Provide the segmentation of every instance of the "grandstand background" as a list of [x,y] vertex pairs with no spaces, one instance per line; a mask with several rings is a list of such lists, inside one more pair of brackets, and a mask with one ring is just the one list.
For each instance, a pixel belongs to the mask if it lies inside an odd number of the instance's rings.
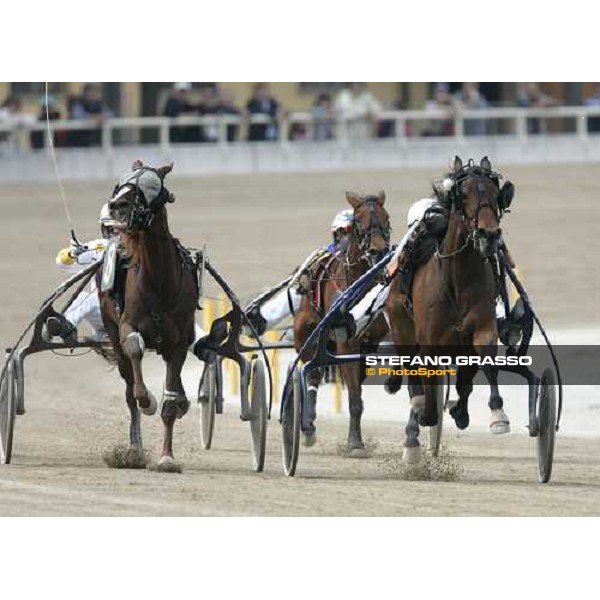
[[[103,97],[119,116],[127,117],[148,116],[160,114],[172,83],[164,82],[107,82],[101,84]],[[435,83],[419,82],[367,82],[367,86],[386,106],[401,102],[404,108],[420,109],[430,96]],[[314,101],[315,94],[321,92],[335,93],[344,84],[316,82],[312,83],[274,82],[269,84],[274,94],[287,109],[297,111],[308,110]],[[543,92],[555,98],[563,105],[579,105],[594,92],[595,83],[547,82],[539,84]],[[0,82],[0,99],[14,94],[22,97],[25,107],[34,111],[38,111],[40,98],[44,90],[44,83],[16,83]],[[486,82],[481,84],[481,90],[492,106],[510,106],[515,104],[517,95],[517,82]],[[66,110],[68,96],[82,93],[84,82],[51,83],[51,91],[58,99],[63,109]],[[250,95],[254,82],[226,82],[221,84],[231,91],[237,104],[242,106]],[[206,83],[194,82],[193,89],[200,89]],[[458,89],[460,83],[450,84],[451,88]]]
[[[504,163],[567,163],[600,161],[600,85],[596,83],[553,82],[545,83],[487,82],[483,83],[385,82],[358,84],[315,82],[277,82],[262,84],[251,82],[121,82],[93,83],[67,82],[49,84],[53,138],[65,179],[114,177],[124,163],[142,154],[150,161],[176,160],[180,174],[276,172],[351,168],[413,167],[446,164],[452,154],[489,155]],[[46,181],[53,177],[47,149],[43,82],[0,83],[0,178],[6,181]]]

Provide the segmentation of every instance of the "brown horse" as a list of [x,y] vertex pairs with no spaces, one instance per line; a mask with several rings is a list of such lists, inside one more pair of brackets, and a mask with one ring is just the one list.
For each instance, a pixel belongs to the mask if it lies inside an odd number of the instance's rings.
[[118,224],[115,228],[120,231],[122,254],[127,258],[126,272],[121,276],[117,273],[113,289],[100,294],[102,317],[115,352],[119,372],[126,383],[126,399],[131,415],[130,440],[132,456],[143,456],[139,409],[149,416],[156,412],[157,402],[145,385],[142,373],[142,359],[146,348],[153,349],[162,356],[166,364],[166,378],[161,407],[161,416],[164,426],[164,435],[159,470],[176,470],[172,447],[174,422],[188,411],[189,405],[181,380],[181,373],[188,347],[194,339],[194,315],[198,300],[198,288],[194,269],[185,258],[178,242],[169,231],[165,203],[175,199],[163,185],[164,178],[172,169],[172,163],[154,170],[136,160],[131,172],[121,178],[116,186],[109,204],[111,215]]
[[[424,357],[431,346],[450,346],[449,354],[474,354],[496,356],[498,337],[495,314],[495,305],[498,294],[497,247],[501,235],[500,222],[503,213],[502,194],[498,181],[499,175],[492,171],[491,163],[486,156],[477,167],[471,161],[465,166],[456,156],[453,170],[445,181],[447,194],[440,192],[438,198],[450,212],[448,228],[444,240],[436,253],[415,272],[412,288],[413,317],[409,314],[405,297],[401,292],[398,278],[394,279],[387,302],[393,341],[398,346],[415,347]],[[419,425],[435,426],[441,416],[437,414],[436,397],[436,381],[429,379],[423,382],[424,397],[411,395],[412,404],[409,421],[406,427],[405,459],[410,462],[420,460]],[[450,413],[459,428],[464,430],[469,424],[468,399],[473,387],[471,383],[479,367],[473,366],[458,367],[456,387],[460,399]],[[508,423],[499,394],[493,392],[489,405],[492,410],[492,423]],[[412,380],[415,386],[420,387],[421,382]],[[496,373],[485,373],[494,379]]]
[[[314,267],[311,276],[311,291],[303,299],[299,308],[294,317],[295,350],[299,352],[312,331],[332,305],[340,293],[361,276],[388,250],[391,230],[389,216],[384,207],[385,195],[382,191],[376,196],[362,196],[348,191],[345,197],[354,210],[353,224],[346,253],[340,253],[327,265],[324,273],[318,279],[315,273],[319,266]],[[347,448],[350,456],[358,458],[366,457],[366,450],[362,439],[361,422],[363,407],[361,392],[361,373],[359,364],[347,363],[341,366],[342,375],[347,388],[350,418]],[[308,376],[308,393],[307,404],[310,416],[311,428],[303,433],[305,445],[312,445],[316,440],[316,431],[315,426],[317,393],[320,377],[319,370],[312,370]],[[388,328],[384,318],[380,315],[365,332],[362,339],[371,342],[379,341],[387,334]],[[355,338],[336,343],[337,354],[357,353],[362,341]],[[318,307],[314,298],[315,286],[321,289],[322,301]],[[311,356],[303,356],[303,360],[308,360]]]

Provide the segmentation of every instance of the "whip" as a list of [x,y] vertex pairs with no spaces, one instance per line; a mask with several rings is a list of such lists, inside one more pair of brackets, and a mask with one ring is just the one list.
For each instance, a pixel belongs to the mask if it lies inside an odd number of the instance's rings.
[[74,224],[68,204],[59,171],[57,162],[52,129],[50,124],[49,107],[49,87],[48,82],[45,82],[45,107],[48,145],[48,149],[56,179],[58,183],[59,190],[68,224],[70,229],[71,237],[76,246],[80,247],[81,245],[75,234]]

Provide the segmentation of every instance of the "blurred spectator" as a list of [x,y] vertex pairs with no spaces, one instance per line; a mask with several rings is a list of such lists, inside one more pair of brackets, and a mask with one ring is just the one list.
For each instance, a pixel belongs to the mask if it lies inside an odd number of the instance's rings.
[[[38,122],[46,122],[47,116],[49,120],[58,120],[62,117],[57,105],[56,98],[50,95],[48,98],[48,112],[46,109],[46,98],[44,95],[40,100],[40,110],[38,118]],[[33,149],[40,149],[45,147],[47,135],[46,131],[32,131],[30,137],[30,141]],[[53,141],[55,147],[63,147],[67,145],[67,132],[63,130],[53,130]]]
[[[377,137],[382,138],[387,138],[396,137],[399,124],[395,119],[388,118],[390,119],[380,119],[377,126]],[[403,98],[400,94],[397,98],[388,108],[392,111],[402,111],[407,109]],[[410,137],[415,134],[413,124],[409,121],[405,121],[403,125],[403,131],[398,132],[406,137]]]
[[[5,101],[0,108],[0,124],[8,125],[12,128],[17,129],[33,123],[35,122],[35,116],[23,112],[21,100],[15,96],[9,96]],[[11,137],[11,132],[0,131],[0,142],[8,141]],[[15,138],[16,144],[19,141]]]
[[331,98],[330,94],[320,94],[317,98],[311,110],[311,114],[313,119],[313,140],[329,140],[334,138],[334,115]]
[[[71,99],[69,110],[71,119],[82,120],[94,119],[99,127],[107,117],[114,116],[114,113],[106,106],[101,97],[101,92],[100,87],[96,84],[88,83],[84,86],[82,95]],[[72,146],[84,147],[100,145],[101,141],[101,130],[98,128],[86,130],[73,130],[69,136],[69,145]]]
[[[593,95],[585,99],[585,105],[591,107],[600,107],[600,83],[596,83],[595,90]],[[596,133],[600,132],[600,117],[596,116],[594,117],[590,117],[588,121],[588,131]]]
[[[237,116],[241,115],[241,112],[235,105],[233,94],[229,90],[223,89],[218,90],[218,102],[216,108],[216,113],[220,115],[230,115]],[[238,136],[239,128],[238,124],[231,123],[227,125],[226,132],[228,142],[236,141]]]
[[289,131],[289,139],[292,141],[298,141],[305,140],[309,139],[308,129],[305,123],[299,122],[295,122],[291,124]]
[[[164,116],[175,118],[181,116],[188,116],[197,114],[198,110],[198,106],[191,103],[190,94],[192,88],[191,83],[187,82],[174,83],[173,88],[168,97],[163,113]],[[169,136],[171,143],[191,143],[200,141],[201,135],[199,126],[171,126],[169,132]]]
[[250,123],[248,130],[248,141],[270,141],[278,139],[278,118],[280,111],[279,103],[272,96],[266,83],[258,83],[254,87],[252,96],[248,102],[246,108],[249,115],[255,115],[260,114],[272,117],[268,123]]
[[[459,108],[473,110],[483,110],[489,107],[486,99],[479,90],[479,83],[463,83],[461,90],[454,95],[454,104]],[[468,136],[479,136],[488,134],[487,121],[482,119],[465,119],[464,124],[464,134]]]
[[[200,116],[213,116],[217,114],[218,104],[218,98],[215,86],[209,85],[200,89],[200,102],[197,108],[197,111]],[[219,130],[217,122],[213,124],[202,125],[200,129],[200,142],[214,142],[218,141],[219,135]]]
[[[518,96],[518,105],[527,108],[543,108],[557,106],[558,102],[550,96],[542,92],[538,83],[526,83],[521,89]],[[546,119],[536,118],[529,118],[527,121],[527,129],[529,134],[538,134],[547,133],[548,128]]]
[[448,83],[435,83],[433,98],[427,101],[424,107],[426,111],[446,111],[450,117],[446,119],[433,119],[428,122],[422,136],[450,136],[454,135],[454,121],[452,117],[452,98]]
[[346,87],[339,92],[335,100],[335,112],[337,117],[346,122],[348,139],[366,139],[372,136],[374,129],[374,121],[382,109],[381,105],[372,93],[368,91],[364,83],[349,83]]

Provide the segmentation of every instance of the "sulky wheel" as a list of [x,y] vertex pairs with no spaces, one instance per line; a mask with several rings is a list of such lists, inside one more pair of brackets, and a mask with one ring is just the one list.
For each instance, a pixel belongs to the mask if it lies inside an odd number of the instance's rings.
[[438,457],[439,449],[441,444],[443,424],[445,399],[444,394],[444,385],[440,382],[439,384],[434,386],[435,390],[438,419],[438,425],[429,428],[429,449],[434,457]]
[[6,369],[4,377],[0,385],[0,464],[9,464],[11,459],[13,435],[17,401],[17,379],[12,360]]
[[556,396],[554,374],[552,370],[548,368],[542,374],[537,409],[537,416],[539,431],[537,438],[538,468],[539,478],[540,483],[547,483],[550,479],[552,470],[556,427]]
[[252,462],[254,472],[263,472],[265,459],[268,415],[268,408],[266,388],[266,378],[264,362],[258,358],[253,358],[251,364],[251,377],[250,398],[251,416],[250,423],[252,447]]
[[210,450],[214,429],[216,409],[217,387],[217,365],[215,361],[206,364],[200,381],[198,393],[198,402],[200,409],[200,435],[202,447]]
[[300,440],[301,418],[302,390],[302,385],[300,372],[297,366],[293,370],[291,385],[288,387],[286,395],[283,399],[282,424],[283,446],[283,460],[284,472],[286,476],[294,476],[298,460]]

